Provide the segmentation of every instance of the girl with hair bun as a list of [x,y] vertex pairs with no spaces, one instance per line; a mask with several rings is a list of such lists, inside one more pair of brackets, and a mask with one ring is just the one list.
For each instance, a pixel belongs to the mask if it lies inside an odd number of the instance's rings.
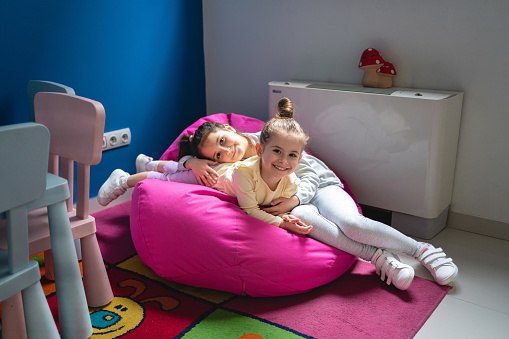
[[[193,136],[187,136],[179,142],[181,155],[188,154],[177,162],[155,161],[145,155],[139,155],[136,162],[138,169],[159,172],[144,172],[131,176],[121,170],[115,170],[99,192],[98,201],[107,204],[139,180],[149,177],[166,180],[201,184],[218,189],[238,197],[239,203],[248,214],[282,227],[294,233],[305,234],[319,241],[354,255],[375,265],[377,273],[383,281],[405,291],[410,285],[414,276],[414,268],[400,262],[398,257],[390,251],[398,251],[416,259],[428,269],[438,284],[445,285],[453,281],[459,272],[457,267],[441,248],[436,248],[430,244],[416,241],[389,226],[361,215],[354,200],[343,188],[341,181],[322,161],[304,151],[307,137],[293,117],[294,110],[292,100],[283,97],[279,102],[277,116],[265,124],[261,132],[240,134],[230,125],[200,126]],[[259,209],[258,205],[270,205]],[[270,196],[275,189],[280,191]],[[224,164],[213,167],[217,163]],[[284,155],[284,160],[278,160]],[[236,161],[247,159],[243,162]]]
[[[294,172],[301,158],[308,138],[300,126],[292,117],[294,112],[290,114],[279,114],[264,125],[260,134],[259,142],[255,145],[257,155],[247,159],[233,164],[223,164],[215,168],[220,174],[214,188],[233,196],[237,197],[239,206],[249,215],[271,224],[285,229],[293,233],[306,234],[313,228],[301,222],[297,217],[284,213],[277,215],[270,214],[259,207],[262,206],[269,206],[275,199],[292,197],[297,191],[299,181]],[[222,168],[226,166],[226,172]]]

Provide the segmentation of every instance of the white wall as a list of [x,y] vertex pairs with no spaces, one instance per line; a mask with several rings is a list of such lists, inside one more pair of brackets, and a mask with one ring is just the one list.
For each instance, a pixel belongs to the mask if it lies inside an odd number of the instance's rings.
[[500,222],[501,227],[508,227],[509,217],[509,112],[507,102],[509,98],[509,52],[509,0],[428,0],[386,1],[370,0],[356,1],[320,0],[203,0],[205,61],[206,75],[207,113],[232,112],[248,115],[265,120],[267,116],[267,82],[275,80],[311,80],[361,84],[362,71],[356,68],[362,51],[368,47],[377,48],[386,60],[393,62],[399,74],[394,79],[394,86],[401,87],[465,91],[458,155],[451,211]]

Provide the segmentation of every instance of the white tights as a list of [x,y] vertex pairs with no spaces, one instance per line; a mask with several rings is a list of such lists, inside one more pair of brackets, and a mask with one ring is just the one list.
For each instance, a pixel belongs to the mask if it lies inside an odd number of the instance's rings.
[[351,196],[339,186],[334,185],[319,189],[309,204],[297,206],[290,212],[305,223],[314,226],[308,236],[334,247],[366,260],[370,261],[377,248],[399,251],[410,256],[415,257],[418,253],[420,246],[418,242],[389,226],[362,216],[358,211],[357,206]]
[[[147,176],[148,179],[155,179],[164,181],[168,181],[184,183],[195,184],[199,184],[194,174],[191,170],[182,171],[178,172],[178,163],[174,161],[168,161],[164,166],[162,173],[155,171],[150,171]],[[154,166],[151,164],[156,164],[154,168],[157,168],[157,161],[152,161],[150,166]]]

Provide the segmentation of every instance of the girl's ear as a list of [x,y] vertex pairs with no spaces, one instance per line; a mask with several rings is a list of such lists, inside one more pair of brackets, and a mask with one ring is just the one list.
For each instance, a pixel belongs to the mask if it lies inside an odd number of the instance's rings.
[[256,151],[258,156],[261,157],[262,157],[263,149],[261,144],[259,143],[257,143],[255,147],[256,147]]
[[234,133],[236,133],[236,130],[231,126],[227,124],[223,124],[223,125],[225,129]]

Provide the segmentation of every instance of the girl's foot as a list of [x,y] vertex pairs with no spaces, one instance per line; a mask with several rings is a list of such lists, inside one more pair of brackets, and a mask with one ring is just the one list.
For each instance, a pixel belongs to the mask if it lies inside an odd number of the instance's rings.
[[110,176],[102,186],[99,191],[97,198],[98,203],[103,206],[107,205],[112,201],[116,199],[121,195],[124,194],[129,187],[127,185],[127,179],[130,175],[128,173],[120,169],[115,169]]
[[378,249],[373,256],[370,262],[375,265],[377,274],[381,276],[381,280],[383,281],[387,278],[386,282],[389,286],[392,283],[395,287],[401,290],[406,290],[410,285],[414,277],[414,270],[411,266],[401,263],[398,257],[392,253],[382,249]]
[[436,248],[432,245],[427,243],[421,243],[421,247],[419,254],[416,258],[419,262],[425,266],[431,273],[436,282],[441,285],[446,285],[453,281],[456,277],[458,273],[458,267],[453,263],[451,258],[446,258],[446,255],[441,248]]
[[147,164],[151,162],[154,159],[151,157],[149,157],[143,154],[139,154],[136,159],[136,169],[137,173],[149,171],[147,168]]

